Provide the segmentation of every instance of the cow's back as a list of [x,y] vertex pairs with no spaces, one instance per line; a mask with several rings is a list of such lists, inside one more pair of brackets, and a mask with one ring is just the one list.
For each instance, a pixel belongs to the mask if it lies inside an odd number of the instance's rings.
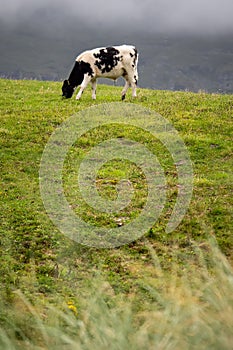
[[120,46],[102,47],[83,52],[78,56],[76,60],[80,62],[81,61],[87,62],[90,64],[96,78],[101,77],[105,77],[109,78],[116,79],[122,75],[127,71],[137,66],[137,52],[135,46],[125,45]]

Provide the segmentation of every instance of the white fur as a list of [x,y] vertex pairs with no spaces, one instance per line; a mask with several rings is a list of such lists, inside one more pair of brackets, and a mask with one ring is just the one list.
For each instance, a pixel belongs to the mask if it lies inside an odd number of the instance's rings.
[[[112,47],[116,49],[120,52],[118,56],[123,57],[117,64],[110,72],[106,72],[102,73],[100,69],[95,65],[97,59],[93,54],[98,54],[100,50],[106,48],[98,48],[81,53],[76,59],[76,61],[83,61],[89,63],[94,73],[93,77],[87,74],[85,74],[78,93],[75,99],[79,100],[83,92],[90,82],[92,86],[92,99],[96,99],[96,80],[99,78],[107,78],[115,80],[122,76],[125,80],[125,85],[122,91],[122,99],[124,99],[127,91],[130,86],[132,87],[132,96],[136,98],[136,88],[138,77],[137,66],[138,60],[138,56],[134,63],[135,51],[135,47],[128,45],[122,45]],[[130,55],[134,55],[133,57]]]

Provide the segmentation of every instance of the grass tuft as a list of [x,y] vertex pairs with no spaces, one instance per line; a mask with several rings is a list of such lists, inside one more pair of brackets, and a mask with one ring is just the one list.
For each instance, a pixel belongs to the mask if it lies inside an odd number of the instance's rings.
[[[196,258],[196,266],[189,264],[181,271],[178,263],[173,263],[169,272],[161,267],[155,251],[149,246],[150,253],[154,261],[153,273],[157,276],[137,283],[138,287],[147,290],[147,296],[143,304],[139,305],[137,295],[129,295],[127,299],[115,293],[111,286],[105,279],[103,274],[98,274],[91,282],[87,289],[83,291],[83,296],[77,295],[78,304],[73,301],[64,302],[57,300],[56,304],[45,302],[32,305],[20,291],[15,292],[14,302],[10,310],[5,311],[6,317],[1,316],[0,345],[2,349],[94,349],[171,349],[232,349],[233,341],[232,331],[233,323],[232,315],[233,309],[233,298],[232,294],[233,282],[233,271],[230,265],[215,243],[206,241],[205,246],[192,245]],[[208,259],[205,257],[208,250]]]

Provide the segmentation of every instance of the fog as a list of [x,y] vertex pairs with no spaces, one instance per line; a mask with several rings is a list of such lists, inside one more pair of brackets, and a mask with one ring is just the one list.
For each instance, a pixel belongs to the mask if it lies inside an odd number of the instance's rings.
[[233,92],[233,50],[232,42],[233,32],[233,0],[227,0],[85,0],[0,0],[1,4],[0,21],[0,77],[4,77],[16,79],[32,78],[43,80],[63,80],[68,74],[77,55],[84,50],[95,47],[123,44],[135,44],[139,52],[139,86],[158,89],[183,90],[187,89],[194,91],[201,89],[213,92]]
[[157,32],[180,33],[217,35],[218,34],[233,33],[233,0],[142,0],[117,0],[112,1],[100,0],[90,0],[86,1],[76,0],[11,0],[6,1],[1,0],[1,5],[0,20],[4,23],[14,25],[23,22],[30,21],[30,17],[37,18],[43,17],[46,14],[51,17],[51,27],[58,20],[61,27],[69,21],[73,20],[85,22],[87,26],[94,27],[100,26],[108,29],[115,28],[120,26],[130,30],[138,30],[148,32]]

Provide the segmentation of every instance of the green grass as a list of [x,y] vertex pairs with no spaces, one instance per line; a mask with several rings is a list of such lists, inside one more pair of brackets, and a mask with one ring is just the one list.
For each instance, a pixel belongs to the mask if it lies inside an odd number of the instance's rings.
[[[67,348],[63,342],[71,343],[69,348],[93,348],[93,338],[99,344],[99,348],[127,349],[136,349],[136,344],[145,344],[144,349],[167,348],[230,349],[233,341],[228,330],[232,312],[232,299],[230,289],[232,270],[218,250],[208,246],[209,238],[214,236],[218,245],[231,264],[232,260],[232,143],[233,125],[232,112],[233,96],[201,93],[158,91],[138,89],[138,98],[134,101],[128,93],[127,101],[156,111],[172,123],[187,146],[194,167],[194,184],[192,201],[184,219],[174,232],[166,235],[165,231],[177,194],[177,174],[170,155],[159,142],[154,141],[149,135],[133,128],[125,130],[112,126],[102,127],[87,133],[70,149],[64,164],[63,172],[65,193],[73,209],[86,220],[101,226],[112,227],[129,222],[139,213],[145,202],[147,194],[145,178],[137,166],[128,162],[113,161],[102,167],[98,175],[98,189],[105,198],[116,198],[116,183],[123,178],[129,178],[133,184],[135,192],[132,202],[122,213],[115,215],[96,212],[85,203],[80,196],[76,180],[76,166],[95,144],[113,136],[119,138],[126,137],[145,144],[151,151],[155,152],[164,169],[167,180],[167,203],[159,220],[142,239],[116,249],[98,249],[82,246],[64,237],[52,223],[45,212],[39,189],[39,167],[44,148],[54,130],[64,121],[75,113],[97,104],[119,101],[121,88],[98,85],[97,101],[92,102],[90,88],[85,91],[81,101],[61,99],[61,83],[32,81],[2,80],[0,82],[1,106],[0,142],[1,146],[1,176],[0,287],[2,303],[0,322],[2,326],[0,349],[57,348]],[[220,315],[225,315],[225,331],[221,324]],[[58,344],[51,343],[55,333],[61,335],[57,338]],[[202,325],[206,331],[202,335]],[[171,275],[176,279],[169,280]]]

